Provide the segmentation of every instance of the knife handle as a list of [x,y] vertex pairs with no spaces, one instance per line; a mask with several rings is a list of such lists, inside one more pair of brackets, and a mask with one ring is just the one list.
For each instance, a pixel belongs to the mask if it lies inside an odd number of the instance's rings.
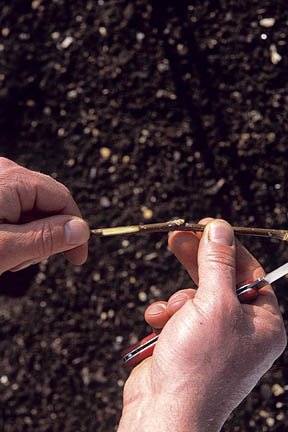
[[248,280],[243,283],[242,283],[240,287],[236,288],[236,293],[240,302],[243,303],[250,303],[255,300],[258,296],[258,287],[252,287],[248,286],[253,282],[250,280]]
[[122,359],[124,366],[130,369],[134,367],[143,360],[148,357],[152,355],[161,330],[155,330],[154,332],[148,335],[142,339],[138,342],[128,348],[121,353]]

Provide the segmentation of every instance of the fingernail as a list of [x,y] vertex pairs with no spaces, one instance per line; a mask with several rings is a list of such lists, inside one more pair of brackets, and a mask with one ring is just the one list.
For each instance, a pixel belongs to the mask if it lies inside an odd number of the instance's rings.
[[89,229],[87,225],[84,221],[74,219],[76,220],[71,220],[65,224],[65,234],[67,243],[71,245],[80,245],[84,243],[88,240],[90,233],[89,234]]
[[209,231],[208,232],[208,236],[209,240],[217,243],[226,245],[231,246],[234,244],[234,234],[232,228],[229,224],[224,221],[217,220],[213,220],[215,221],[210,222],[208,226]]
[[187,245],[191,244],[191,242],[195,243],[195,234],[191,232],[182,232],[184,231],[176,233],[173,239],[173,245],[179,247],[179,248],[185,246],[183,245]]
[[151,305],[149,308],[148,314],[151,315],[158,315],[162,313],[166,310],[166,305],[161,303],[159,304]]
[[175,305],[176,303],[178,304],[182,303],[184,304],[187,300],[190,297],[187,294],[183,293],[179,293],[174,295],[169,299],[169,303],[171,306],[171,304]]

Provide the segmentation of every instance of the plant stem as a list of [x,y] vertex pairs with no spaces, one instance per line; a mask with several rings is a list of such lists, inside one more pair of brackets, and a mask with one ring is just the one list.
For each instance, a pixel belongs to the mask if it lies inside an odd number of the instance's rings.
[[[204,231],[205,225],[187,222],[183,219],[177,219],[166,222],[149,224],[141,224],[137,225],[116,227],[108,228],[92,229],[91,233],[97,236],[105,236],[120,235],[136,233],[151,233],[156,232],[183,231],[201,232]],[[288,231],[286,230],[269,229],[263,228],[243,227],[233,226],[234,234],[253,236],[265,237],[288,241]]]

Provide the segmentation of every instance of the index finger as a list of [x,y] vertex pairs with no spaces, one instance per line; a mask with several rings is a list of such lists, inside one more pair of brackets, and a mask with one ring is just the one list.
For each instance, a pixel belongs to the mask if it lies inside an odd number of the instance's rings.
[[[51,202],[52,211],[58,207],[58,214],[69,215],[75,216],[82,217],[81,211],[72,196],[72,195],[67,187],[48,176],[42,174],[41,182],[39,184],[39,191],[37,195],[39,198],[37,205],[40,211],[43,209],[47,208],[47,200],[45,197],[45,189],[48,189],[48,196],[52,198],[50,194],[50,188],[48,188],[48,184],[51,183],[51,188],[57,190],[59,195],[56,200],[52,201]],[[82,264],[87,261],[88,253],[88,243],[87,243],[64,252],[65,257],[73,264]],[[60,209],[59,206],[59,201],[63,195],[62,208],[60,203]],[[42,201],[42,195],[45,198]]]
[[1,203],[0,210],[0,217],[1,219],[14,224],[19,223],[23,215],[31,215],[31,219],[35,215],[39,214],[45,216],[56,214],[69,214],[75,216],[81,217],[81,213],[68,188],[51,177],[47,175],[31,171],[12,162],[7,160],[0,163],[0,199]]
[[44,174],[33,172],[34,175],[32,181],[34,186],[36,190],[36,194],[34,204],[34,208],[40,212],[48,213],[67,214],[75,216],[81,217],[81,213],[79,208],[72,196],[72,195],[68,188],[61,183],[49,176]]
[[[54,213],[82,217],[81,211],[72,196],[68,188],[47,175],[40,174],[38,177],[37,188],[37,200],[35,204],[37,210],[46,212],[48,211]],[[88,245],[87,243],[72,249],[64,252],[64,254],[69,261],[73,264],[82,264],[87,260],[88,252]],[[48,199],[51,199],[50,203],[48,203]]]

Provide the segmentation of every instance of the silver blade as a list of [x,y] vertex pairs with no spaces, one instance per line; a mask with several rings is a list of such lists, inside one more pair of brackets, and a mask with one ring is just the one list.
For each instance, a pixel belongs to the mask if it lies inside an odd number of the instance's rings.
[[285,264],[281,266],[273,271],[267,274],[266,274],[264,278],[267,283],[270,284],[284,276],[288,273],[288,263],[285,263]]

